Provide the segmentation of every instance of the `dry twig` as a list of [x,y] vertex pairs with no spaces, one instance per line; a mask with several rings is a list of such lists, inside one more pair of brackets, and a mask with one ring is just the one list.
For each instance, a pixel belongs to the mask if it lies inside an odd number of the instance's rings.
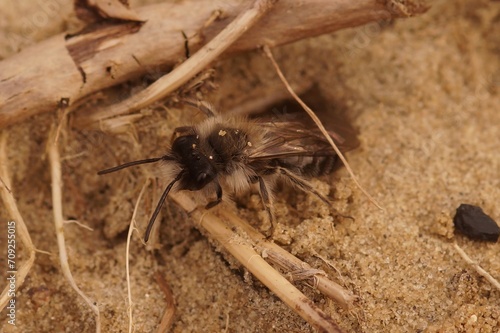
[[456,243],[454,243],[454,247],[461,257],[465,260],[467,264],[471,265],[476,271],[478,274],[482,276],[488,281],[496,288],[500,291],[500,284],[498,280],[497,280],[492,276],[485,270],[476,262],[470,258],[460,246]]
[[[80,103],[83,98],[102,90],[146,75],[164,72],[179,62],[184,56],[184,40],[181,30],[188,36],[200,36],[198,43],[190,39],[190,49],[194,51],[223,31],[232,20],[246,7],[246,3],[238,0],[216,1],[187,1],[162,3],[135,9],[138,15],[145,23],[111,23],[90,31],[70,35],[63,33],[32,46],[13,56],[0,62],[0,128],[15,123],[42,112],[52,112],[60,101],[67,97],[70,109]],[[426,8],[422,0],[405,1],[405,10],[391,5],[393,1],[365,0],[356,1],[346,0],[313,0],[309,1],[289,0],[278,2],[260,22],[229,47],[225,54],[232,54],[255,49],[262,45],[275,46],[375,21],[386,22],[395,18],[424,12]],[[216,11],[221,11],[221,17],[205,28],[204,25]],[[185,81],[191,77],[181,77]]]
[[64,230],[64,222],[62,206],[62,189],[61,166],[60,157],[58,149],[58,144],[55,140],[57,130],[53,129],[49,136],[47,146],[51,171],[52,185],[52,199],[54,218],[59,254],[59,258],[63,274],[71,286],[88,305],[95,314],[96,328],[96,332],[99,333],[101,325],[100,318],[100,311],[95,302],[85,295],[81,289],[77,285],[73,277],[69,266],[65,243]]
[[[17,261],[15,269],[10,269],[15,272],[15,290],[17,291],[23,284],[25,279],[35,260],[35,248],[32,242],[29,232],[23,219],[19,211],[12,191],[11,180],[8,172],[7,143],[7,135],[5,132],[1,134],[0,141],[0,181],[1,179],[0,194],[2,199],[11,219],[16,223],[16,237],[19,236],[20,241],[26,248],[29,254],[27,260],[17,267]],[[10,291],[10,284],[7,284],[0,296],[0,310],[4,309],[11,298]]]
[[209,212],[202,213],[196,209],[196,204],[181,192],[170,195],[176,203],[185,210],[191,213],[192,217],[199,222],[199,226],[208,231],[211,236],[216,240],[257,278],[282,300],[286,304],[310,324],[321,332],[343,332],[337,324],[325,313],[320,309],[285,278],[264,260],[264,258],[255,251],[252,244],[236,234],[218,218]]
[[240,14],[223,30],[207,44],[192,56],[168,74],[157,80],[147,88],[139,93],[119,103],[84,116],[86,117],[75,120],[82,125],[99,121],[102,129],[107,128],[105,119],[130,112],[135,111],[150,105],[164,98],[206,67],[212,62],[254,24],[270,9],[274,1],[268,0],[255,0],[252,6]]
[[302,107],[309,115],[320,130],[324,136],[328,141],[346,168],[351,177],[356,185],[369,199],[372,203],[376,205],[379,209],[383,209],[371,195],[362,187],[347,161],[341,152],[338,148],[320,120],[316,115],[313,110],[310,109],[294,91],[288,82],[275,60],[269,47],[266,44],[264,47],[264,51],[267,56],[271,61],[278,75],[288,91],[293,97]]
[[[278,85],[271,87],[266,91],[266,95],[255,97],[257,96],[249,96],[241,103],[235,106],[228,111],[229,114],[237,116],[241,115],[244,116],[248,116],[268,111],[273,104],[289,99],[289,94],[287,91],[283,90],[281,86]],[[304,93],[313,87],[313,82],[304,80],[292,88],[300,95]]]
[[175,304],[173,294],[171,289],[164,277],[158,272],[155,273],[156,280],[161,289],[164,293],[167,304],[166,308],[159,325],[155,333],[164,333],[168,332],[173,322],[175,311]]
[[234,214],[226,210],[220,210],[219,214],[224,217],[226,221],[243,231],[249,236],[266,259],[288,271],[312,272],[312,274],[302,281],[316,288],[328,297],[336,301],[343,307],[348,309],[356,302],[357,298],[339,285],[329,279],[323,271],[316,270],[306,263],[291,254],[276,244],[271,242],[267,241],[265,237],[246,222]]
[[129,307],[128,306],[129,314],[129,332],[132,333],[133,331],[133,304],[131,288],[130,277],[130,267],[129,262],[130,244],[132,235],[135,230],[137,230],[135,226],[137,221],[135,220],[141,199],[145,191],[149,184],[149,177],[141,189],[135,205],[130,223],[128,232],[127,236],[126,251],[126,273],[127,287]]

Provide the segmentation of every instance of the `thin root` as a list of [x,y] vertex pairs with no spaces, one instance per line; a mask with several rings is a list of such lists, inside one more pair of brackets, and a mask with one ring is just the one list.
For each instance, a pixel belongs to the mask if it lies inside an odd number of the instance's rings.
[[155,276],[157,282],[164,294],[167,304],[167,306],[161,320],[159,325],[155,333],[165,333],[169,331],[173,323],[175,311],[175,302],[173,296],[172,290],[163,276],[160,272],[156,272]]
[[77,285],[72,275],[68,261],[68,256],[66,251],[64,231],[64,222],[62,204],[62,191],[61,162],[56,139],[55,141],[56,130],[52,129],[48,139],[48,143],[47,147],[49,158],[52,182],[52,195],[54,219],[59,253],[59,257],[62,271],[65,277],[71,286],[88,305],[95,314],[96,332],[100,333],[101,324],[100,319],[100,312],[96,302],[87,297]]
[[130,277],[129,257],[130,249],[130,243],[133,231],[138,229],[135,226],[135,220],[140,202],[143,195],[150,182],[150,179],[147,179],[141,190],[136,203],[129,226],[127,238],[126,249],[126,271],[127,287],[129,307],[128,306],[129,314],[129,332],[132,333],[133,331],[133,304],[131,288]]
[[476,262],[470,258],[460,246],[456,243],[454,243],[454,247],[461,257],[470,265],[475,269],[478,274],[482,276],[488,281],[496,288],[500,291],[500,284],[498,280],[497,280],[492,276],[485,270]]

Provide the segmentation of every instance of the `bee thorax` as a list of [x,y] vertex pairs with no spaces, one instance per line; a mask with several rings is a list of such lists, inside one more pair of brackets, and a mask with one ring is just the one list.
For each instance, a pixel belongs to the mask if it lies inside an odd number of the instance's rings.
[[244,157],[246,148],[249,147],[248,143],[249,141],[245,132],[239,129],[237,129],[224,127],[218,123],[218,126],[208,135],[206,140],[208,147],[213,153],[211,155],[213,160],[220,166],[223,171],[231,172],[231,163],[240,161]]

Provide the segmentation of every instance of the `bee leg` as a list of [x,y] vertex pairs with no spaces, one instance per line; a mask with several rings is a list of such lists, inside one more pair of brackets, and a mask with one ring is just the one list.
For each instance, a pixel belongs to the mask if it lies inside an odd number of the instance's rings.
[[280,167],[276,168],[280,173],[280,174],[284,176],[288,179],[295,185],[301,189],[306,192],[310,192],[317,196],[317,197],[330,206],[331,206],[331,202],[324,196],[315,190],[310,183],[305,180],[304,180],[292,172],[284,168]]
[[259,176],[258,179],[259,183],[259,187],[261,198],[269,217],[271,225],[271,227],[268,231],[270,237],[274,232],[274,218],[272,208],[272,202],[267,185],[263,178]]
[[205,209],[209,209],[214,207],[219,204],[222,200],[222,195],[223,193],[222,188],[218,182],[215,182],[216,187],[216,191],[217,199],[214,201],[209,202],[205,207]]
[[190,98],[184,98],[183,101],[188,104],[199,109],[201,111],[208,117],[213,117],[218,113],[215,108],[212,104],[208,102]]

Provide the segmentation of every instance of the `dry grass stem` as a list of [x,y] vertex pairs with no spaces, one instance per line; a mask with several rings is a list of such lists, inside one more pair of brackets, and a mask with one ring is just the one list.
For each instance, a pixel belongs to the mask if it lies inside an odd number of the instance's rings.
[[320,130],[324,136],[328,141],[339,157],[353,180],[358,188],[367,196],[372,203],[376,205],[380,209],[384,210],[371,195],[362,187],[347,161],[336,145],[331,137],[321,122],[312,109],[310,109],[294,91],[288,82],[281,70],[279,66],[275,60],[269,47],[267,45],[263,48],[266,55],[271,61],[278,75],[288,91],[294,98],[303,108],[309,115]]
[[315,272],[309,278],[302,281],[309,285],[313,286],[325,295],[335,301],[345,309],[350,309],[358,299],[358,297],[331,280],[326,276],[325,272],[314,269],[309,265],[274,243],[267,241],[264,236],[243,220],[234,214],[226,210],[220,210],[219,214],[223,217],[230,223],[236,227],[244,231],[255,243],[268,260],[286,270],[290,272],[294,271],[297,272]]
[[77,220],[66,220],[65,219],[64,224],[72,224],[72,223],[76,224],[80,227],[86,229],[90,231],[94,231],[92,230],[94,229],[82,223]]
[[[248,96],[246,100],[234,107],[228,112],[232,115],[241,115],[246,116],[263,112],[268,111],[271,106],[281,101],[289,99],[289,93],[283,90],[281,85],[272,87],[267,91],[265,95],[258,96],[258,98],[252,98],[252,96]],[[300,95],[304,93],[308,90],[313,86],[313,82],[304,80],[292,88]]]
[[456,243],[454,243],[454,247],[459,254],[464,260],[468,264],[472,266],[476,271],[478,274],[482,276],[488,281],[496,288],[500,291],[500,284],[498,280],[497,280],[492,276],[485,270],[476,262],[470,258],[460,246]]
[[235,233],[220,219],[209,212],[202,213],[196,209],[197,205],[184,194],[180,192],[172,195],[172,199],[187,212],[191,212],[191,215],[199,224],[205,230],[258,279],[294,311],[320,332],[342,332],[341,328],[325,313],[320,309],[277,271],[265,261],[263,257],[256,252],[253,245]]
[[155,275],[156,280],[162,291],[164,293],[167,304],[165,311],[162,317],[159,325],[157,329],[156,328],[156,333],[165,333],[169,331],[173,322],[174,317],[175,313],[175,303],[172,291],[166,280],[160,272],[156,272]]
[[135,220],[140,202],[143,195],[151,180],[148,178],[142,188],[137,199],[129,226],[127,237],[126,250],[126,272],[127,288],[129,307],[128,306],[129,314],[129,332],[133,332],[133,304],[131,288],[130,275],[129,255],[130,251],[130,244],[132,235],[135,229],[137,230],[135,226],[137,221]]
[[[0,177],[2,184],[0,187],[0,195],[11,219],[16,222],[16,237],[18,236],[28,252],[28,259],[20,265],[15,272],[16,279],[15,288],[16,291],[23,285],[24,281],[34,262],[35,258],[35,248],[32,242],[29,232],[23,219],[18,209],[12,190],[11,182],[8,171],[7,142],[7,135],[5,131],[1,134],[0,141]],[[10,287],[7,283],[0,296],[0,311],[6,307],[10,299],[9,294]]]
[[227,333],[229,328],[229,319],[230,321],[229,313],[226,313],[226,319],[224,333]]
[[133,128],[133,123],[138,121],[145,116],[143,115],[145,114],[137,113],[138,114],[124,115],[110,119],[104,121],[99,123],[99,129],[103,131],[105,130],[110,133],[116,134],[120,134],[129,133],[131,128]]
[[61,99],[59,110],[61,111],[60,120],[59,118],[58,124],[55,135],[54,141],[55,143],[59,142],[59,138],[62,130],[66,124],[67,122],[67,117],[69,113],[71,110],[68,106],[69,100],[65,100],[64,103]]
[[[28,47],[8,58],[0,61],[0,128],[22,121],[34,115],[46,112],[53,112],[56,101],[68,101],[69,107],[73,110],[90,98],[95,98],[102,90],[169,69],[176,65],[185,55],[183,31],[189,37],[190,47],[194,51],[216,36],[247,7],[249,2],[239,0],[209,1],[187,0],[152,4],[134,9],[143,22],[104,21],[102,25],[78,32],[66,31]],[[343,29],[361,25],[371,22],[388,22],[393,19],[421,13],[428,9],[423,0],[406,1],[399,7],[392,6],[392,1],[366,0],[355,1],[345,0],[316,0],[312,1],[288,0],[278,2],[254,27],[240,25],[241,30],[249,30],[223,53],[229,55],[254,50],[261,45],[277,46]],[[16,48],[17,40],[12,47]]]
[[164,98],[189,80],[205,68],[211,63],[247,30],[259,20],[259,18],[271,8],[274,1],[268,0],[256,0],[251,7],[238,15],[230,24],[208,43],[192,56],[168,74],[159,79],[142,91],[126,100],[93,113],[88,114],[76,121],[83,125],[99,121],[101,129],[107,129],[108,123],[105,119],[131,112],[144,108]]
[[49,135],[47,147],[49,158],[51,172],[52,186],[52,199],[54,218],[61,268],[64,275],[72,287],[84,300],[95,314],[96,332],[99,333],[101,327],[100,316],[100,312],[95,302],[84,294],[77,285],[73,277],[69,266],[65,243],[64,230],[64,222],[62,206],[62,188],[61,165],[57,142],[55,140],[56,130],[53,129]]

